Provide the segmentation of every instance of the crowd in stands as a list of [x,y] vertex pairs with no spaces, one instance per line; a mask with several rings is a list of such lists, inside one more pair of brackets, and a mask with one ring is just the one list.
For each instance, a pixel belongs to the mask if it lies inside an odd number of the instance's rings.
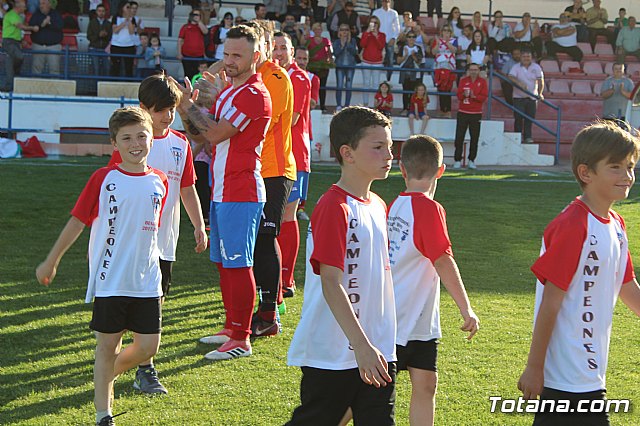
[[[463,11],[454,6],[443,16],[441,0],[428,0],[426,15],[421,15],[419,1],[411,0],[344,0],[274,0],[254,7],[256,19],[273,21],[274,27],[289,35],[295,47],[304,46],[309,49],[309,70],[321,78],[320,109],[326,110],[326,87],[330,72],[335,72],[337,110],[351,105],[355,74],[360,71],[365,89],[361,89],[363,104],[374,107],[381,105],[373,96],[380,84],[386,81],[393,106],[393,93],[402,90],[403,108],[401,115],[407,116],[411,113],[410,100],[415,88],[422,82],[433,92],[424,75],[430,75],[438,93],[440,116],[451,117],[451,95],[457,82],[465,73],[469,64],[478,63],[483,79],[490,63],[506,75],[523,50],[532,51],[534,63],[564,53],[580,63],[584,55],[577,43],[588,42],[593,50],[600,36],[611,46],[621,64],[629,54],[640,58],[640,28],[636,28],[636,19],[621,8],[611,26],[607,10],[596,0],[586,9],[579,0],[560,10],[559,23],[542,25],[526,11],[516,24],[508,24],[501,10],[496,10],[489,21],[479,12]],[[158,34],[147,32],[143,20],[137,14],[138,2],[125,0],[118,3],[92,0],[87,3],[91,19],[87,31],[93,71],[98,76],[143,78],[163,69],[167,55]],[[27,0],[26,10],[21,10],[20,1],[4,4],[3,43],[9,59],[6,63],[7,81],[3,88],[10,89],[12,76],[20,73],[22,32],[30,32],[33,52],[32,74],[60,74],[60,43],[64,32],[77,31],[78,3],[70,0],[58,0],[56,8],[52,8],[51,0]],[[222,59],[223,45],[230,28],[245,20],[228,12],[216,17],[212,3],[195,3],[186,23],[179,28],[176,58],[182,62],[185,76],[192,80],[196,76],[203,61],[211,63]],[[505,98],[511,104],[511,89],[502,84]]]

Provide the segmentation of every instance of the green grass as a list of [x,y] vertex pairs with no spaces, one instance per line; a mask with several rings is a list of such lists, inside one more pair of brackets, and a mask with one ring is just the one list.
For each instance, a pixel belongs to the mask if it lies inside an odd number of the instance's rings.
[[[50,289],[37,285],[33,269],[43,259],[68,218],[68,214],[90,174],[107,160],[92,158],[38,161],[28,160],[0,161],[0,318],[0,424],[55,425],[90,424],[94,416],[92,378],[94,339],[88,327],[91,305],[83,304],[87,274],[86,254],[88,234],[86,230],[64,258]],[[457,308],[444,290],[442,298],[443,337],[439,355],[440,380],[437,401],[437,425],[531,425],[530,415],[490,414],[489,396],[518,397],[516,383],[526,361],[531,334],[535,280],[528,269],[538,255],[543,228],[579,191],[570,174],[503,172],[447,173],[440,183],[436,197],[446,208],[454,252],[473,305],[481,321],[481,330],[471,343],[465,341]],[[133,372],[125,373],[116,383],[115,413],[129,412],[116,420],[121,425],[283,425],[299,401],[299,369],[286,366],[286,352],[301,311],[302,291],[287,302],[288,312],[283,318],[285,329],[281,336],[255,342],[253,358],[214,363],[202,360],[209,348],[196,340],[221,326],[223,318],[216,274],[206,255],[194,255],[190,228],[185,214],[171,294],[164,308],[164,334],[156,362],[162,381],[170,391],[169,397],[152,397],[136,394],[131,388]],[[640,373],[637,360],[640,356],[639,321],[620,303],[615,312],[608,377],[609,397],[640,401]],[[634,189],[630,198],[616,208],[627,220],[632,253],[640,257],[638,190]],[[311,181],[309,211],[322,193],[338,178],[338,168],[317,167]],[[409,384],[407,373],[399,374],[396,423],[408,425]],[[388,180],[374,183],[374,189],[389,203],[404,186],[396,171]],[[613,425],[640,425],[640,410],[612,416]],[[304,255],[299,256],[296,282],[303,283]]]

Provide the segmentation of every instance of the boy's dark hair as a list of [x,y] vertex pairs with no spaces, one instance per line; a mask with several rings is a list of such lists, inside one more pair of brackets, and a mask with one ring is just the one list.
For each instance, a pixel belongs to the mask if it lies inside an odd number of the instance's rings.
[[[583,189],[586,184],[579,178],[577,169],[580,164],[586,165],[589,169],[594,170],[597,163],[602,160],[606,160],[610,163],[616,163],[630,157],[636,162],[640,154],[638,137],[636,131],[627,123],[608,120],[599,120],[588,125],[578,132],[573,142],[571,152],[572,170],[576,179]],[[626,128],[620,127],[626,125]]]
[[169,78],[165,73],[159,73],[148,77],[143,80],[139,87],[138,94],[139,101],[148,109],[153,108],[156,112],[168,108],[173,108],[177,106],[181,100],[182,96],[182,92]]
[[116,140],[116,137],[119,131],[122,127],[134,124],[141,124],[151,133],[153,134],[152,119],[148,112],[139,107],[130,106],[127,107],[116,109],[112,114],[109,121],[109,132],[111,140]]
[[414,135],[404,142],[401,151],[401,161],[405,169],[409,179],[416,179],[431,178],[436,175],[443,162],[443,152],[441,144],[435,138],[425,135]]
[[146,36],[148,38],[150,38],[150,34],[148,32],[144,31],[140,33],[139,36],[139,37]]
[[254,6],[254,11],[257,12],[261,7],[265,7],[266,9],[266,5],[263,3],[259,3]]
[[623,7],[619,9],[619,12],[622,11],[626,12],[626,8]]
[[346,145],[356,150],[360,140],[365,132],[368,128],[378,126],[391,128],[392,122],[383,114],[378,111],[369,108],[358,106],[350,106],[337,113],[332,119],[330,125],[330,143],[339,164],[343,165],[343,161],[340,151],[341,146]]

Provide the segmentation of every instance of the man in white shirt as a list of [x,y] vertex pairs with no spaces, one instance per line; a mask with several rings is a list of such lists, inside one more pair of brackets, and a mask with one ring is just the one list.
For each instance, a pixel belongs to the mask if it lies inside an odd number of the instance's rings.
[[[518,133],[523,131],[523,143],[529,144],[534,142],[532,138],[532,121],[521,114],[523,113],[535,120],[538,99],[543,100],[544,80],[543,71],[539,65],[532,61],[532,55],[529,50],[523,49],[521,53],[521,59],[520,63],[513,66],[509,73],[509,77],[514,83],[514,90],[513,97],[514,107],[519,111],[514,111],[515,120],[514,127],[514,131]],[[526,92],[518,88],[526,90]]]
[[[394,49],[396,42],[396,40],[400,32],[400,22],[398,14],[396,10],[390,8],[391,0],[382,0],[382,7],[377,9],[373,12],[373,16],[376,16],[380,21],[380,27],[379,31],[385,34],[387,43],[385,50],[384,65],[387,67],[393,66],[394,62]],[[392,71],[387,71],[387,80],[391,80]]]
[[537,19],[532,23],[531,20],[531,15],[529,12],[525,12],[522,17],[521,21],[517,23],[514,29],[513,34],[514,39],[522,50],[527,49],[532,49],[537,59],[541,58],[542,54],[542,40],[539,34],[540,32],[540,28]]
[[552,40],[546,42],[547,54],[555,58],[557,53],[567,53],[574,61],[581,62],[584,53],[577,47],[577,31],[574,23],[570,22],[568,12],[563,12],[559,18],[560,23],[553,25],[551,32],[552,34]]

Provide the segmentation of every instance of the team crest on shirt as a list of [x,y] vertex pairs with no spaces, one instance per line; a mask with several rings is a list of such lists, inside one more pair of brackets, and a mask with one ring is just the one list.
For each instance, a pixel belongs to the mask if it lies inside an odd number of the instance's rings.
[[158,193],[154,193],[149,197],[151,198],[151,202],[154,214],[154,217],[157,217],[159,213],[161,205],[162,195],[163,194]]
[[176,164],[176,171],[179,171],[180,166],[184,154],[182,148],[176,146],[172,146],[171,148],[171,152],[173,157]]

